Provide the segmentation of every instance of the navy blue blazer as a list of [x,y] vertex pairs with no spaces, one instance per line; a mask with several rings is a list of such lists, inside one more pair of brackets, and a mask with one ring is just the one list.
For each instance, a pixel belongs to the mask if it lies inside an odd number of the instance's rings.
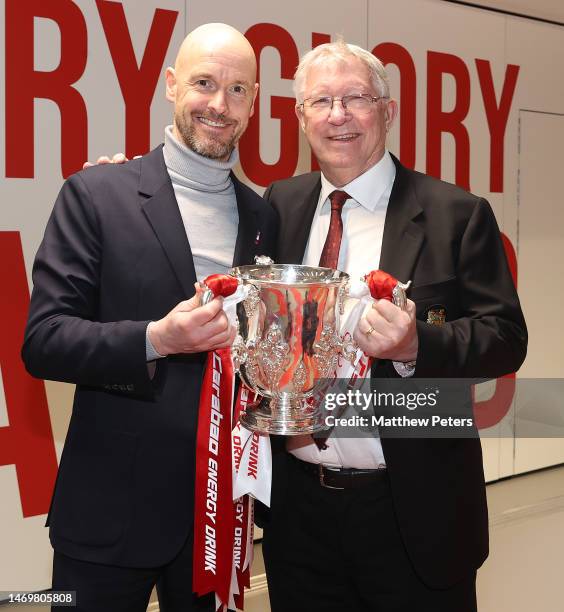
[[[131,567],[159,566],[173,558],[186,540],[193,522],[194,456],[199,397],[205,354],[185,355],[158,360],[154,378],[150,379],[146,362],[145,333],[149,321],[159,319],[181,301],[193,296],[196,277],[191,251],[160,146],[147,155],[123,165],[95,166],[70,177],[60,191],[34,264],[32,298],[22,355],[29,372],[37,377],[77,384],[73,409],[48,520],[52,544],[57,551],[82,560]],[[252,263],[256,254],[272,254],[276,231],[276,216],[268,204],[232,175],[237,199],[239,222],[233,265]]]

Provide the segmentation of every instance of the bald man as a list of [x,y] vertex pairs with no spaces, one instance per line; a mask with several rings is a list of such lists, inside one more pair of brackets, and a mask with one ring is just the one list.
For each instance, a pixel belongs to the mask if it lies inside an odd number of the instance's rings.
[[238,158],[236,145],[250,118],[257,90],[255,57],[249,42],[231,26],[210,23],[193,31],[182,43],[174,68],[166,69],[166,98],[174,104],[174,123],[165,130],[164,145],[125,165],[100,165],[69,177],[58,196],[34,264],[32,297],[22,356],[32,376],[77,384],[73,409],[47,524],[54,549],[53,589],[77,591],[77,610],[88,612],[145,612],[153,586],[157,585],[161,612],[214,610],[211,596],[197,599],[191,592],[195,447],[200,389],[206,351],[230,345],[234,336],[218,299],[196,310],[194,282],[239,264],[252,263],[255,255],[271,253],[276,225],[270,208],[231,173]]

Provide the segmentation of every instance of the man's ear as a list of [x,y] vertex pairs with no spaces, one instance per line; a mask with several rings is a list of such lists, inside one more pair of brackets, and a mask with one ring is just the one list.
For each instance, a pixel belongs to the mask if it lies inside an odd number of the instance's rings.
[[396,99],[390,99],[387,104],[386,111],[386,131],[390,130],[397,116],[398,112],[398,105]]
[[305,125],[304,121],[303,108],[300,104],[296,104],[294,109],[302,130],[303,131],[305,132]]
[[249,117],[252,117],[254,114],[254,106],[255,102],[259,89],[259,84],[255,82],[253,97],[249,114]]
[[168,67],[165,72],[166,86],[166,99],[171,102],[175,102],[176,98],[177,83],[175,69],[171,67]]

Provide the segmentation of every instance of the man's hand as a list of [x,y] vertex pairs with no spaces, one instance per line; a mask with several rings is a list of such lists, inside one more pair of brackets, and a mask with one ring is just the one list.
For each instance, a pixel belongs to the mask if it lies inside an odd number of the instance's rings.
[[415,305],[413,301],[407,300],[406,311],[402,310],[391,302],[382,299],[377,301],[365,316],[360,321],[354,333],[354,339],[360,348],[369,356],[401,362],[408,362],[416,359],[418,350],[418,338],[416,329],[415,310]]
[[113,163],[116,164],[121,164],[127,162],[128,158],[122,153],[116,153],[111,159],[107,156],[100,156],[97,160],[95,164],[88,161],[83,164],[83,169],[96,165]]
[[155,349],[159,354],[164,355],[183,353],[195,353],[213,350],[230,346],[233,342],[236,334],[235,327],[231,326],[222,308],[224,299],[220,297],[213,299],[208,305],[200,306],[200,297],[198,293],[190,299],[180,303],[162,319],[150,323],[148,327],[149,338]]

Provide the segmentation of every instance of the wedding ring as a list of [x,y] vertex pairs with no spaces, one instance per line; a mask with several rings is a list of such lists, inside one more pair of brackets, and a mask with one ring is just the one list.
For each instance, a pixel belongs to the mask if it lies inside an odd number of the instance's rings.
[[364,333],[368,336],[370,336],[375,330],[371,325],[370,328]]

